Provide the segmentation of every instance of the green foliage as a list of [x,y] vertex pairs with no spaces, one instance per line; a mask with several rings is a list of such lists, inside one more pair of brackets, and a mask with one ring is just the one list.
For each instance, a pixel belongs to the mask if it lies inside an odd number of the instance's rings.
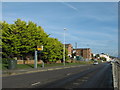
[[[34,58],[34,51],[35,51],[37,46],[43,45],[44,46],[44,50],[42,51],[41,56],[42,60],[48,61],[52,61],[55,62],[57,60],[62,60],[63,58],[63,44],[59,41],[57,40],[59,39],[48,37],[50,36],[46,33],[44,31],[41,26],[38,26],[34,23],[30,21],[27,24],[26,22],[19,19],[18,19],[13,23],[15,24],[9,24],[5,22],[6,21],[0,23],[2,26],[2,54],[3,58],[8,58],[21,57],[19,56],[25,57],[29,54],[31,54]],[[67,52],[66,54],[66,59],[67,57]]]
[[104,57],[100,57],[100,60],[106,61],[106,58]]
[[96,54],[95,57],[96,58],[100,57],[100,55],[98,54]]
[[92,57],[91,61],[95,61]]

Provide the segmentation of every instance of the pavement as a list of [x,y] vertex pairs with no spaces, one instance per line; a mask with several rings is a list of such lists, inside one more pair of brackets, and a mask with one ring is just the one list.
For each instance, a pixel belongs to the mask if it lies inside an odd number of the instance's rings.
[[34,68],[26,69],[22,69],[8,70],[4,70],[2,71],[2,75],[0,75],[0,77],[4,77],[16,75],[25,74],[38,72],[42,72],[46,71],[55,70],[69,68],[78,67],[83,66],[87,66],[85,65],[67,65],[63,66],[59,66],[45,67],[40,67],[36,69]]

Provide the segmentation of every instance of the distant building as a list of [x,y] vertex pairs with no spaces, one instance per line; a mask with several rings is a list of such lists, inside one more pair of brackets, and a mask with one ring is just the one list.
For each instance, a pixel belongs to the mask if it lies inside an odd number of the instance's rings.
[[66,49],[67,47],[68,52],[68,56],[71,57],[72,57],[73,47],[71,44],[65,44]]
[[111,60],[109,56],[110,55],[107,55],[103,53],[102,54],[101,52],[100,57],[102,57],[106,58],[106,61],[110,61]]
[[91,59],[91,49],[89,48],[76,48],[78,49],[73,49],[73,54],[74,52],[76,56],[81,56],[85,59]]

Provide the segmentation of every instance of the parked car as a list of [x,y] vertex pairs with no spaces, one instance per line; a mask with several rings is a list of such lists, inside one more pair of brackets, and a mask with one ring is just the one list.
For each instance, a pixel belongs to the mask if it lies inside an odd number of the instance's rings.
[[99,63],[96,61],[94,61],[93,65],[97,65]]

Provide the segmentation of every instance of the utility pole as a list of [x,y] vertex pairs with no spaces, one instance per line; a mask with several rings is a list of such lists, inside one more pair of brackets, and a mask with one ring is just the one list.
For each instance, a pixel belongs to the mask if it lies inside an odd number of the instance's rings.
[[87,62],[89,59],[89,51],[88,53],[89,49],[88,47],[89,45],[88,43],[87,46]]

